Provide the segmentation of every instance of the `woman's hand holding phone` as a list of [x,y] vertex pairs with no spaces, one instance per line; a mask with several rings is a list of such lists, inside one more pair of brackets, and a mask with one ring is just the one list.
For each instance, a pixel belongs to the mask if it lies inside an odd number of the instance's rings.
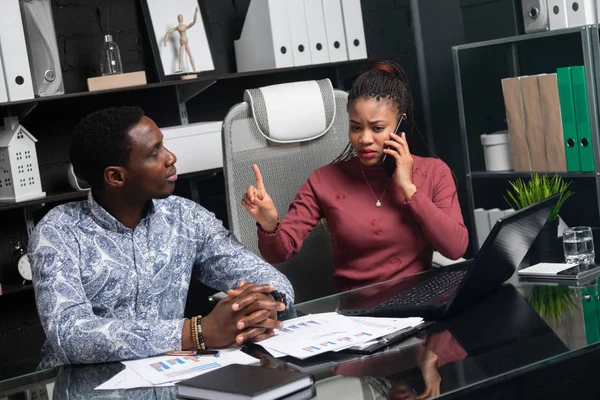
[[257,165],[253,165],[253,168],[256,181],[256,187],[250,184],[247,190],[241,201],[244,206],[251,216],[259,223],[263,230],[270,233],[274,232],[277,227],[278,221],[278,213],[273,201],[266,191],[261,173]]
[[382,151],[389,157],[393,157],[395,161],[395,170],[392,176],[397,186],[400,188],[406,199],[410,199],[417,190],[416,186],[412,183],[413,165],[413,160],[406,138],[405,132],[397,133],[390,133],[390,139],[385,141],[386,148]]

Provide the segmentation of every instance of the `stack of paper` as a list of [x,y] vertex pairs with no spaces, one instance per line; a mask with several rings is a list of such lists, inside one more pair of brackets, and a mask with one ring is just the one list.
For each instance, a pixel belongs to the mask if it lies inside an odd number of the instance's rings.
[[217,356],[162,356],[122,362],[126,368],[108,381],[95,388],[95,390],[104,390],[127,389],[161,386],[171,386],[175,383],[231,364],[241,364],[250,365],[260,361],[239,350],[227,349],[221,350]]
[[284,322],[284,327],[280,330],[275,330],[274,336],[259,343],[275,357],[287,355],[302,359],[331,351],[338,351],[356,346],[365,347],[371,344],[375,340],[388,334],[419,325],[423,322],[422,318],[397,318],[348,317],[334,312],[304,316]]
[[[395,332],[419,325],[423,322],[422,318],[398,318],[348,317],[334,312],[310,315],[286,321],[283,328],[275,331],[275,336],[260,342],[274,357],[289,355],[301,359],[331,351],[338,351],[352,347],[367,347],[377,339]],[[259,362],[256,358],[250,356],[238,349],[222,349],[217,356],[162,356],[123,362],[125,369],[106,382],[96,388],[96,390],[104,390],[127,389],[162,386],[171,386],[175,383],[231,364],[242,364],[249,365]]]

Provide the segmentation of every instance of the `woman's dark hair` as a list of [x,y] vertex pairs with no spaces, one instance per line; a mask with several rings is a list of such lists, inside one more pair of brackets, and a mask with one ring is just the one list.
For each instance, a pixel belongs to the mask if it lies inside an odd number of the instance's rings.
[[[348,109],[358,100],[374,98],[378,101],[388,102],[391,106],[395,107],[399,116],[403,113],[407,115],[408,131],[406,135],[409,146],[412,142],[413,133],[418,130],[415,123],[414,114],[414,107],[412,94],[406,73],[398,64],[390,61],[378,61],[362,73],[354,82],[349,92],[347,105]],[[355,156],[352,146],[349,142],[344,150],[332,163],[337,163],[345,161]]]

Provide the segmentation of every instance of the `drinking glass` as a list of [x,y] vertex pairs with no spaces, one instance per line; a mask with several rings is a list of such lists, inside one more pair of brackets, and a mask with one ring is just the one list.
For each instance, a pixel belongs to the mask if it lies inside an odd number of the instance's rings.
[[563,244],[565,260],[567,264],[576,264],[595,265],[595,255],[593,237],[591,227],[581,226],[580,227],[566,228],[563,233]]

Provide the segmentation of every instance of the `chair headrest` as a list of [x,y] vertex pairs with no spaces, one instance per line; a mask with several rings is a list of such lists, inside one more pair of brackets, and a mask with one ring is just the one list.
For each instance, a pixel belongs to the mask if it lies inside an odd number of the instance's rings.
[[268,140],[279,143],[292,143],[312,140],[324,135],[331,127],[335,119],[336,107],[333,87],[329,79],[296,82],[267,86],[255,89],[247,89],[244,94],[244,101],[248,102],[252,111],[253,118],[261,134]]

